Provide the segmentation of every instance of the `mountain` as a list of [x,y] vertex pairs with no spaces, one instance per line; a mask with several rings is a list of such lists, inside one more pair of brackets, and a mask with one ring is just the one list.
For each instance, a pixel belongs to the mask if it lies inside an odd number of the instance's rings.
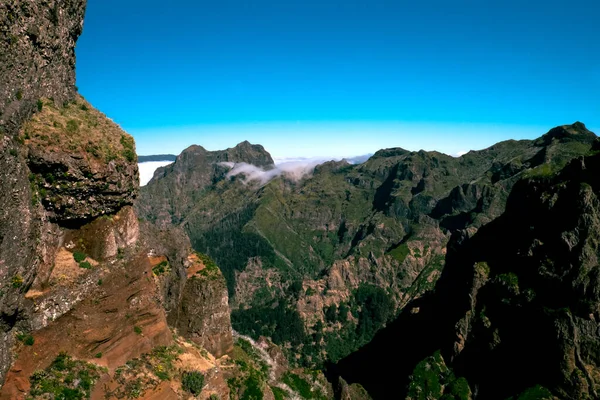
[[277,343],[291,346],[290,354],[300,365],[317,366],[326,361],[337,361],[371,340],[376,332],[392,320],[409,304],[433,289],[444,268],[448,243],[454,232],[465,230],[473,233],[503,214],[509,194],[516,183],[524,177],[537,174],[551,174],[561,169],[572,159],[588,153],[597,137],[580,123],[554,128],[537,140],[505,141],[481,151],[472,151],[457,159],[437,152],[412,152],[399,148],[380,150],[361,165],[351,165],[346,162],[328,162],[316,167],[313,173],[300,179],[284,174],[266,183],[228,175],[230,165],[222,163],[225,153],[229,162],[254,164],[266,168],[272,161],[263,147],[255,146],[253,156],[237,148],[251,148],[247,142],[222,152],[206,152],[203,148],[192,147],[183,152],[173,164],[157,172],[148,186],[142,188],[138,208],[140,216],[160,226],[182,226],[195,249],[208,254],[217,261],[227,281],[234,329],[254,337],[269,336]]
[[[161,229],[140,219],[133,209],[140,188],[134,139],[79,95],[74,85],[74,45],[82,29],[86,0],[56,0],[22,1],[10,0],[0,3],[0,298],[0,399],[110,399],[137,398],[184,399],[200,395],[204,398],[283,398],[303,393],[315,398],[332,399],[332,388],[321,373],[290,369],[281,349],[266,338],[255,342],[232,332],[226,282],[218,266],[207,256],[192,250],[188,236],[178,227]],[[261,152],[248,144],[230,152],[236,158],[240,152],[250,155],[247,161],[261,164]],[[218,159],[228,161],[228,153]]]
[[[360,382],[376,398],[385,398],[392,390],[411,398],[468,398],[450,396],[459,379],[463,392],[490,399],[504,399],[521,393],[521,398],[598,398],[600,387],[599,334],[600,284],[597,259],[600,249],[598,238],[600,180],[600,146],[597,140],[589,156],[575,158],[556,174],[540,166],[524,176],[510,191],[505,213],[477,231],[461,230],[454,232],[448,246],[445,269],[433,292],[408,305],[395,322],[379,333],[371,343],[338,364],[334,369],[349,382]],[[390,358],[396,361],[392,371],[379,365]],[[439,376],[427,375],[426,367],[439,369]],[[569,130],[552,130],[558,137]]]
[[152,155],[138,156],[138,163],[142,163],[156,161],[175,161],[177,156],[176,155],[168,154],[162,154],[158,155]]

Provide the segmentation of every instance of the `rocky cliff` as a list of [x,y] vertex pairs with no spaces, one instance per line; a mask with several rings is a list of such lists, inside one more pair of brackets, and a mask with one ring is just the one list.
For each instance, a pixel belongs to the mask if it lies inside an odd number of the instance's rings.
[[[589,156],[575,158],[556,173],[544,166],[530,171],[511,190],[505,213],[477,231],[468,229],[455,231],[449,243],[445,269],[432,294],[411,303],[396,322],[381,332],[370,345],[340,363],[338,372],[349,381],[362,383],[377,398],[385,398],[389,390],[396,390],[410,398],[470,398],[471,394],[479,398],[504,399],[514,395],[520,398],[563,398],[568,399],[597,398],[600,383],[598,348],[600,341],[598,259],[599,249],[598,232],[600,159],[596,149],[600,147],[596,141]],[[375,367],[384,357],[398,360],[395,371]],[[568,132],[568,127],[551,130],[551,134],[561,136]],[[433,364],[446,371],[437,375],[428,373]]]
[[408,304],[433,288],[444,268],[448,242],[453,232],[466,229],[472,233],[504,213],[508,196],[516,182],[530,174],[550,174],[561,169],[568,161],[589,151],[596,137],[580,123],[554,128],[536,140],[508,141],[456,158],[434,152],[412,152],[399,148],[381,150],[360,166],[337,161],[325,163],[303,177],[283,174],[265,183],[264,179],[253,179],[251,174],[228,176],[231,166],[222,162],[226,153],[229,161],[251,163],[264,167],[271,157],[264,150],[244,143],[223,152],[208,152],[195,145],[183,152],[173,164],[157,171],[153,180],[142,190],[138,207],[142,216],[160,226],[175,225],[185,229],[195,249],[214,258],[227,278],[234,329],[255,336],[269,336],[279,343],[290,343],[299,355],[298,362],[313,365],[328,359],[337,360],[370,340],[374,334]]
[[[229,390],[217,360],[201,346],[209,347],[219,357],[232,351],[233,346],[224,279],[216,266],[207,280],[202,280],[202,262],[195,263],[189,260],[195,257],[186,234],[176,228],[162,230],[139,220],[132,206],[139,190],[134,139],[77,94],[74,84],[74,46],[83,24],[85,1],[43,1],[30,2],[7,1],[0,4],[0,135],[0,385],[0,399],[42,398],[120,398],[124,396],[174,398],[187,397],[182,381],[188,372],[206,373],[207,383],[204,397],[216,392],[228,397]],[[139,381],[137,374],[122,371],[124,366],[139,365],[143,359],[155,368],[148,379]],[[176,323],[184,320],[193,328],[178,335]],[[184,307],[187,303],[202,307],[202,313]],[[198,294],[203,300],[190,299],[190,294]],[[190,270],[200,273],[196,280]]]
[[12,331],[15,326],[27,327],[23,294],[35,279],[37,270],[41,264],[48,262],[57,239],[55,226],[49,225],[47,216],[36,197],[29,180],[31,172],[27,164],[26,150],[18,136],[23,124],[37,109],[37,101],[42,98],[54,98],[59,105],[73,100],[75,96],[74,51],[75,42],[82,29],[85,0],[35,2],[7,1],[0,5],[0,133],[0,243],[0,381],[2,381],[11,359],[10,349],[14,343]]

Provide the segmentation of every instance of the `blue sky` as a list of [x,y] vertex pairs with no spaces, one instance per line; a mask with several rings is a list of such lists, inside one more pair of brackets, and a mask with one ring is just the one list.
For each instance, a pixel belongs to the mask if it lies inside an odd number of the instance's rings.
[[136,137],[138,154],[177,153],[190,144],[199,144],[211,150],[229,147],[243,140],[262,144],[276,157],[350,156],[373,152],[384,147],[435,150],[451,153],[486,147],[505,138],[535,138],[556,125],[581,121],[600,134],[600,2],[593,0],[556,1],[436,0],[411,1],[393,0],[297,0],[141,1],[89,0],[83,33],[77,45],[77,84],[83,96]]

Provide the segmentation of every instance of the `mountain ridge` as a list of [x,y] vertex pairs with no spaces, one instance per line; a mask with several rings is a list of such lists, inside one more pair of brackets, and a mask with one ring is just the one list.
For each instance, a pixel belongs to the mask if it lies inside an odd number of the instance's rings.
[[[282,343],[291,338],[302,354],[301,364],[318,365],[324,360],[337,360],[366,342],[404,307],[431,290],[444,269],[446,246],[453,232],[466,229],[474,232],[502,214],[512,186],[525,176],[557,172],[570,160],[590,152],[595,136],[589,135],[581,123],[559,127],[537,140],[503,141],[483,150],[470,152],[457,158],[437,152],[411,152],[400,148],[380,150],[363,164],[325,163],[300,181],[288,180],[284,174],[263,186],[227,178],[227,169],[217,170],[217,163],[210,167],[210,177],[202,187],[183,199],[179,183],[191,180],[177,161],[163,173],[175,186],[160,193],[180,193],[177,198],[171,197],[169,202],[185,204],[185,219],[173,218],[168,209],[152,200],[165,195],[157,195],[154,182],[143,188],[138,207],[148,220],[160,219],[160,224],[181,224],[190,237],[193,247],[210,255],[217,260],[227,280],[233,312],[232,317],[234,328],[245,333],[275,337]],[[273,328],[260,328],[271,318],[284,318],[285,330],[279,323]],[[371,310],[360,309],[365,297],[377,305]],[[278,311],[270,317],[268,310],[277,304]],[[351,312],[340,316],[340,307]]]

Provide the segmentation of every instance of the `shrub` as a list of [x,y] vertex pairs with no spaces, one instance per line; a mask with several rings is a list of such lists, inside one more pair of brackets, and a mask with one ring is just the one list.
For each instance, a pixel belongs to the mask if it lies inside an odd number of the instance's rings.
[[169,271],[169,263],[166,261],[162,261],[152,269],[154,274],[154,275],[158,276],[168,271]]
[[97,352],[99,353],[96,353],[94,357],[97,358],[101,358],[102,356],[102,352]]
[[87,269],[91,269],[92,267],[93,266],[89,263],[90,262],[84,261],[80,263],[79,262],[79,267],[82,268]]
[[123,157],[129,162],[134,162],[136,159],[136,153],[132,150],[128,149],[124,149],[122,153]]
[[40,98],[37,102],[37,107],[38,111],[40,111],[41,112],[43,108],[43,102]]
[[73,254],[73,257],[76,262],[79,263],[83,261],[87,258],[87,255],[85,253],[77,251],[76,250]]
[[23,94],[22,90],[18,90],[16,93],[16,96],[17,100],[21,100],[23,98]]
[[33,346],[33,345],[35,341],[32,335],[23,333],[17,335],[17,339],[23,343],[28,346]]
[[202,389],[204,385],[204,376],[200,372],[194,371],[185,371],[182,376],[182,388],[188,392],[194,395],[200,394]]
[[23,284],[24,280],[23,279],[20,275],[16,275],[12,277],[11,283],[13,288],[20,288]]
[[142,333],[142,328],[138,326],[134,326],[134,332],[139,335],[143,334]]

